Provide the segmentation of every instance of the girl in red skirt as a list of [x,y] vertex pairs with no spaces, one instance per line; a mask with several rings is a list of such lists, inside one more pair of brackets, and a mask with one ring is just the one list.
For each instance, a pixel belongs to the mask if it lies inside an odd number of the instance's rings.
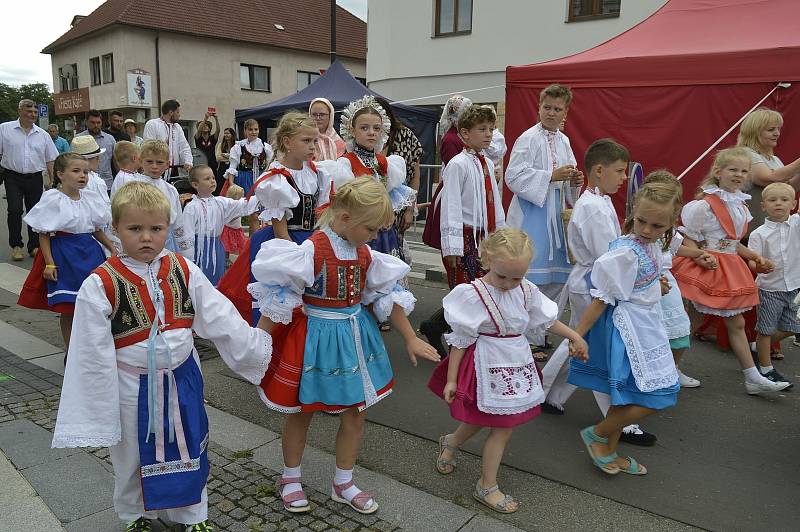
[[24,220],[39,236],[39,250],[20,294],[18,304],[29,308],[47,310],[60,313],[61,333],[68,348],[76,297],[82,283],[106,258],[100,243],[111,253],[115,253],[113,245],[102,229],[111,223],[110,205],[99,193],[85,188],[89,180],[88,162],[81,155],[74,153],[65,153],[58,156],[54,163],[54,187],[43,193],[41,200],[25,215]]
[[452,417],[461,422],[455,432],[439,437],[440,449],[436,464],[438,473],[449,474],[454,470],[456,449],[486,426],[491,430],[483,449],[481,476],[472,495],[475,499],[498,512],[511,513],[518,509],[518,503],[510,496],[498,491],[497,473],[504,450],[515,426],[528,422],[539,414],[544,397],[540,376],[532,356],[527,336],[542,334],[545,329],[569,339],[571,356],[588,357],[586,342],[576,332],[557,320],[558,305],[543,295],[535,285],[524,278],[533,255],[533,246],[526,234],[518,229],[502,228],[481,243],[480,261],[488,272],[482,279],[456,286],[443,300],[445,316],[454,331],[444,336],[451,347],[450,355],[438,365],[429,383],[429,388],[449,404]]
[[686,245],[697,245],[713,255],[718,266],[708,270],[690,257],[675,257],[672,272],[679,285],[683,298],[692,302],[694,309],[699,313],[721,317],[725,322],[732,350],[739,362],[743,372],[746,392],[752,395],[779,391],[788,387],[791,383],[771,381],[760,374],[753,361],[745,329],[744,313],[760,303],[755,283],[746,261],[754,260],[758,272],[770,272],[773,267],[772,263],[739,242],[748,233],[748,223],[752,218],[746,202],[751,196],[740,191],[748,179],[751,163],[749,152],[743,148],[728,148],[717,153],[709,175],[701,184],[697,199],[684,205],[681,215]]

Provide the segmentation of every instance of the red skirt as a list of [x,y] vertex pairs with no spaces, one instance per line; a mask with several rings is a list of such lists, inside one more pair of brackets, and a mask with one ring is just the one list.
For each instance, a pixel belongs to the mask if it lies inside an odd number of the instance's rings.
[[[352,405],[330,405],[322,403],[302,404],[299,399],[300,380],[302,375],[308,319],[299,306],[293,313],[292,320],[289,324],[276,324],[271,333],[273,340],[273,354],[266,373],[259,386],[259,394],[263,402],[271,409],[285,413],[292,413],[321,411],[336,413],[352,408],[364,407],[365,402]],[[380,390],[376,390],[379,398],[393,388],[393,380]]]
[[43,254],[40,249],[36,254],[30,271],[21,290],[17,303],[22,306],[33,309],[42,310],[46,310],[61,314],[74,314],[74,303],[59,303],[52,305],[48,305],[47,292],[47,282],[43,275],[45,263]]
[[[456,398],[449,406],[451,415],[455,420],[465,423],[484,427],[503,428],[515,427],[528,422],[540,414],[541,409],[538,405],[524,412],[508,415],[489,414],[479,410],[477,403],[477,377],[474,360],[475,343],[465,350],[458,369]],[[436,367],[428,383],[428,388],[441,399],[447,380],[449,357],[445,357]],[[541,371],[535,366],[540,379],[542,379]]]
[[247,240],[241,227],[236,229],[225,226],[220,236],[220,239],[223,245],[225,252],[239,255],[243,253],[246,249]]
[[683,257],[674,257],[673,262],[672,272],[678,283],[682,294],[685,299],[695,302],[710,308],[722,310],[730,310],[754,307],[759,303],[758,291],[751,272],[743,259],[737,255],[709,251],[717,259],[718,267],[712,270],[704,268],[695,263],[691,258]]

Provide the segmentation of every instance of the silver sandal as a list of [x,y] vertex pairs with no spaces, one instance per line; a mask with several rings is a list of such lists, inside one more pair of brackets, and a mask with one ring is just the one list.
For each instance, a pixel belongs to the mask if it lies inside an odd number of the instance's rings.
[[482,504],[500,513],[508,514],[516,512],[519,508],[518,503],[516,508],[512,510],[508,509],[509,504],[516,501],[511,495],[505,494],[501,500],[493,504],[489,503],[486,499],[487,496],[492,493],[500,490],[497,484],[488,488],[482,488],[479,479],[473,493],[473,498]]
[[[459,449],[447,443],[447,435],[440,436],[439,441],[439,450],[436,462],[436,468],[437,472],[443,475],[451,474],[455,470],[456,464],[455,455]],[[445,450],[450,451],[454,456],[450,459],[443,458],[442,455]]]

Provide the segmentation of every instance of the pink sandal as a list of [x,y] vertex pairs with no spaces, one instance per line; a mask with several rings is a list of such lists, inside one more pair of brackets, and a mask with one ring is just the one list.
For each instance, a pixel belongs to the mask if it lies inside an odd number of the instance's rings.
[[[371,493],[361,491],[349,501],[341,495],[343,492],[353,486],[354,482],[352,480],[340,485],[333,483],[332,486],[333,490],[330,498],[336,502],[348,505],[354,510],[362,514],[371,514],[378,510],[378,505]],[[372,499],[372,505],[367,508],[364,507]]]
[[279,479],[277,486],[278,494],[280,495],[283,502],[283,506],[286,511],[293,513],[302,513],[310,511],[310,506],[308,502],[303,506],[292,506],[292,503],[301,500],[309,500],[302,489],[290,493],[284,496],[282,489],[286,485],[294,483],[302,484],[302,477],[294,477],[282,478]]

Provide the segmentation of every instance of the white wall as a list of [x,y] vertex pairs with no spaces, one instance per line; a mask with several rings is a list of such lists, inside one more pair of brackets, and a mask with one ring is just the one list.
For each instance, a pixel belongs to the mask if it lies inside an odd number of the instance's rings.
[[[392,99],[402,100],[441,93],[450,93],[470,89],[504,84],[506,66],[529,64],[564,57],[593,47],[621,33],[645,19],[663,5],[667,0],[622,0],[620,17],[566,23],[568,0],[473,0],[472,33],[465,35],[434,37],[435,0],[369,0],[367,76],[370,87]],[[504,100],[504,88],[498,88],[471,94],[473,101],[495,102]],[[420,105],[445,102],[447,96],[413,102]]]

